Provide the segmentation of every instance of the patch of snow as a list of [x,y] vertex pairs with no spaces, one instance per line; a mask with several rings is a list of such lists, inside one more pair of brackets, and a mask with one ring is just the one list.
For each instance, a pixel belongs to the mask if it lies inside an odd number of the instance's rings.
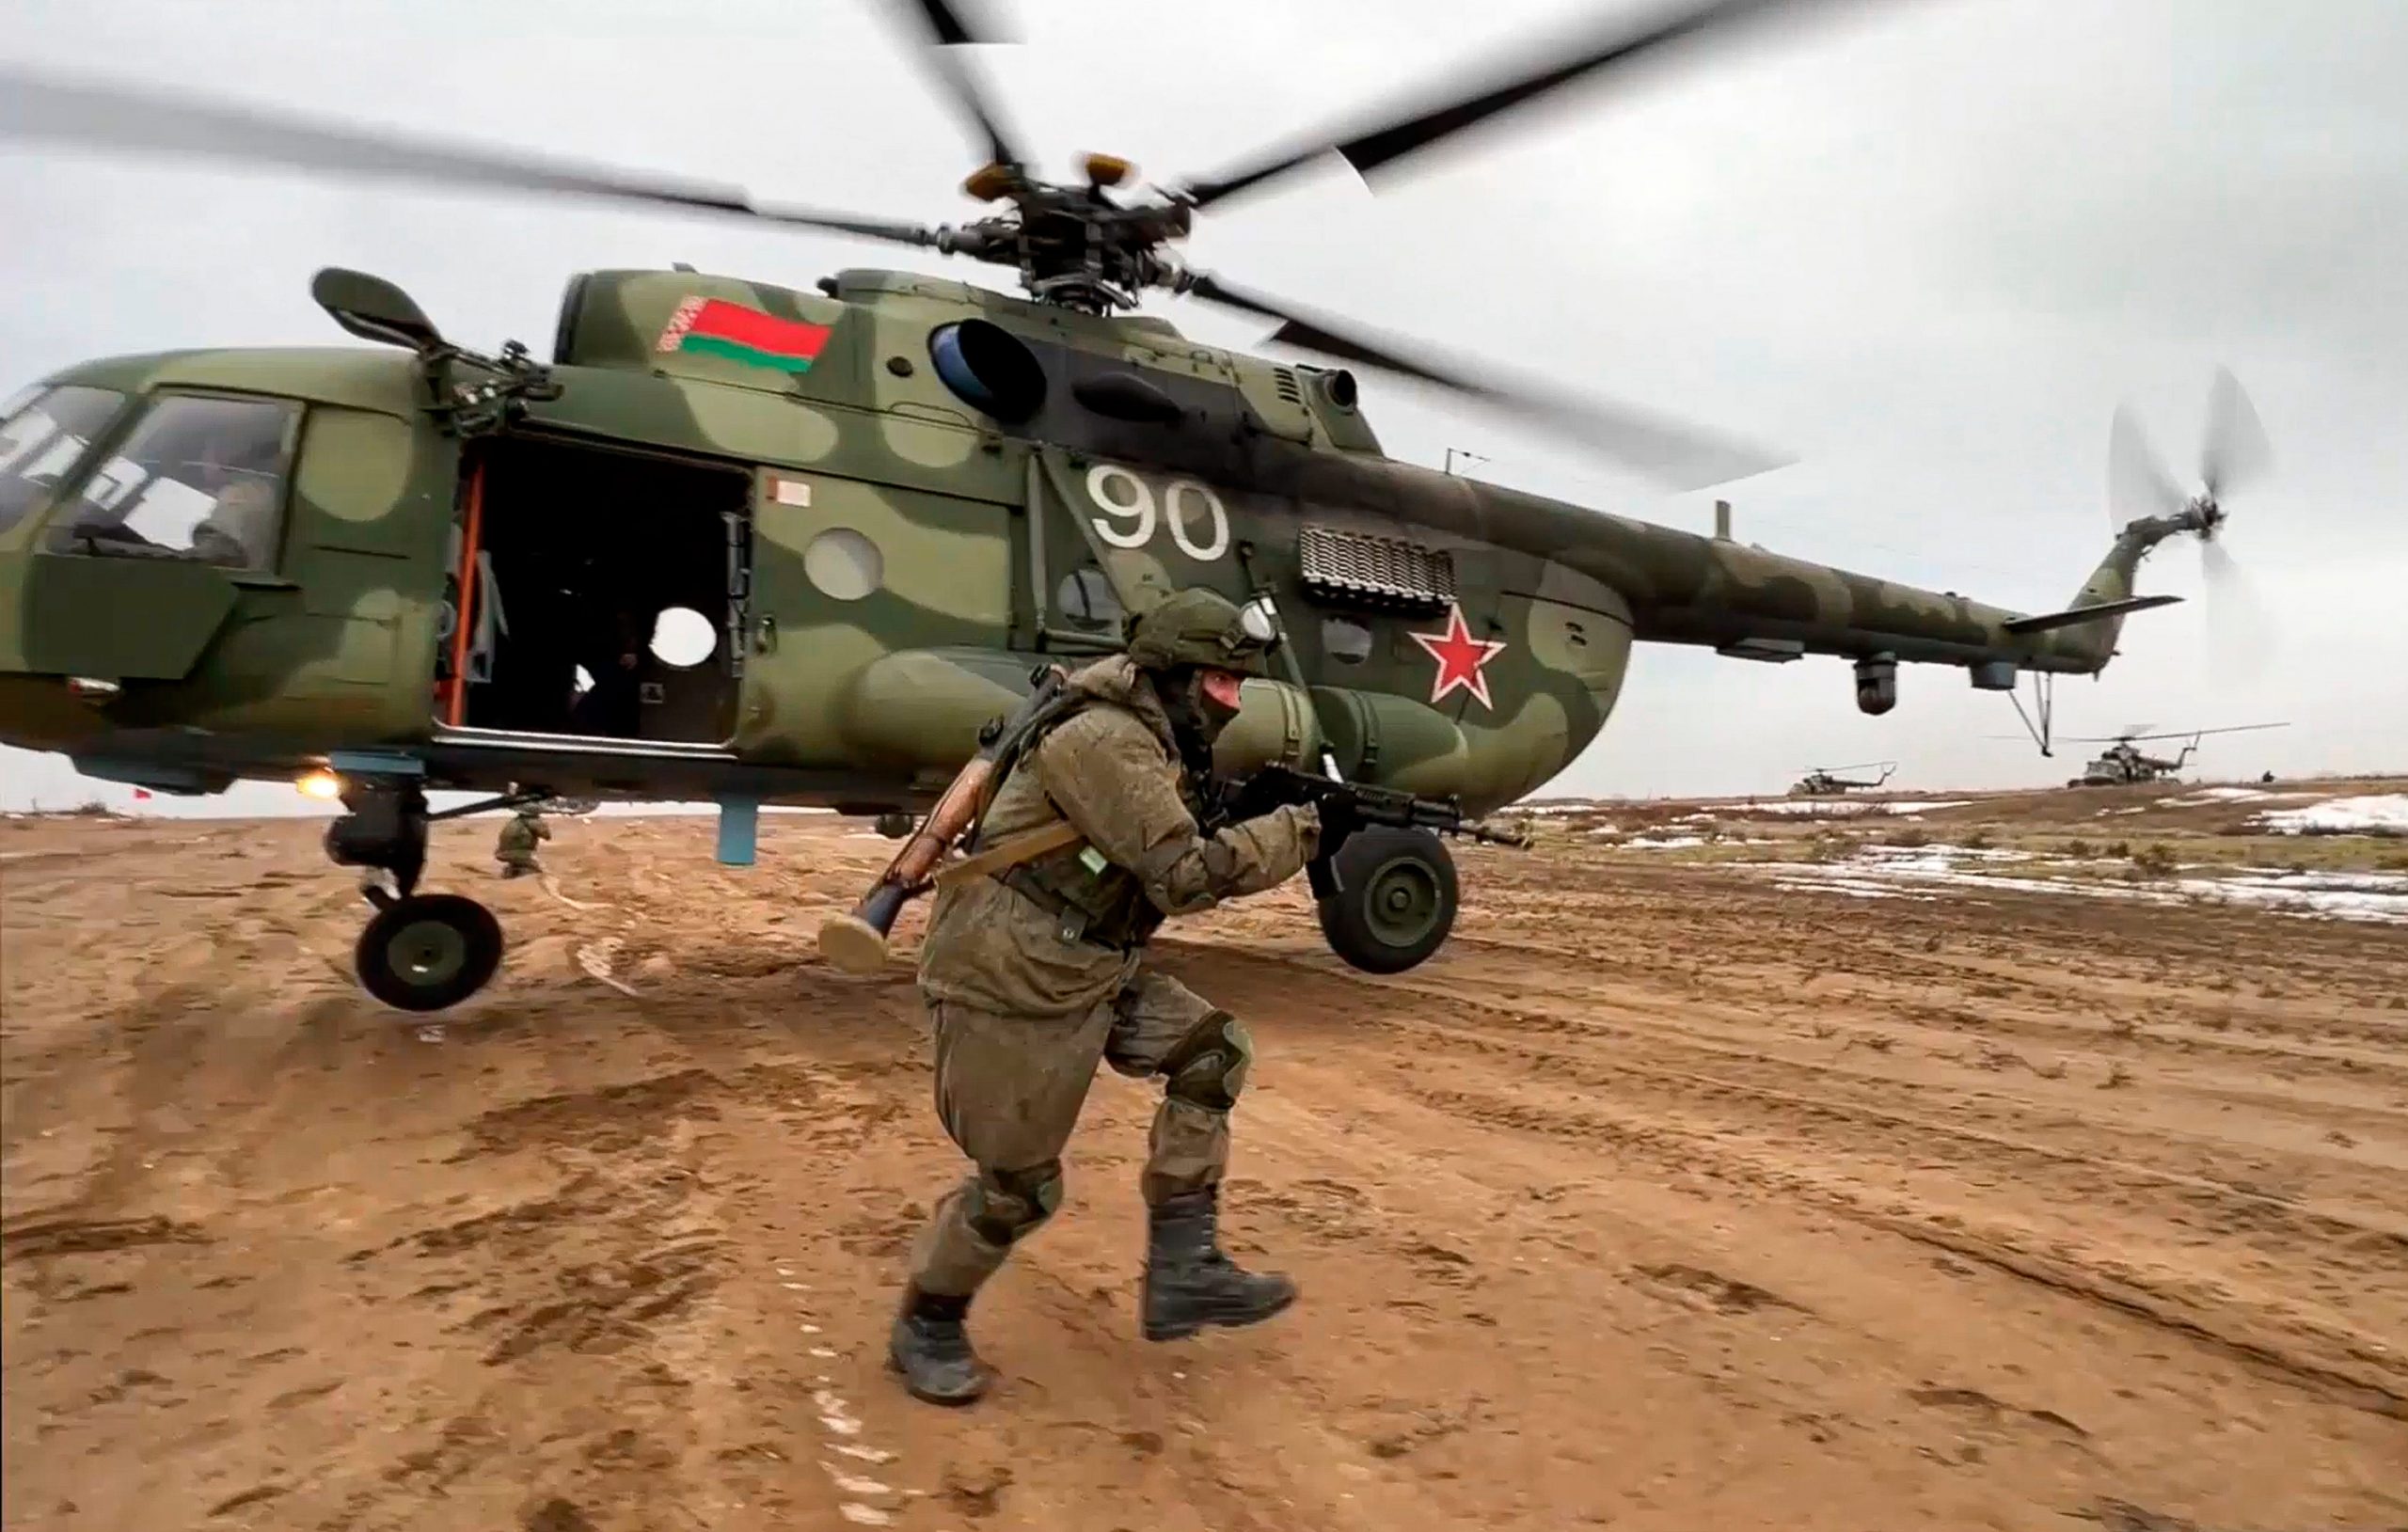
[[1870,859],[1885,868],[1910,871],[1948,871],[1956,861],[2020,861],[2033,860],[2033,854],[2018,850],[1938,844],[1920,847],[1868,845],[1858,848],[1858,860]]
[[2266,907],[2284,913],[2330,915],[2337,918],[2408,924],[2408,878],[2323,874],[2179,880],[2179,886],[2187,892],[2217,898],[2229,903]]
[[2257,816],[2259,825],[2276,834],[2343,833],[2408,836],[2408,795],[2379,795],[2328,799],[2306,808],[2266,812]]
[[1638,848],[1682,848],[1702,845],[1707,843],[1702,836],[1676,836],[1661,838],[1639,836],[1621,843],[1624,846]]
[[1830,892],[1860,897],[1876,896],[1872,891],[1943,886],[2083,896],[2162,905],[2178,904],[2188,898],[2205,898],[2289,916],[2408,924],[2408,877],[2396,875],[2312,873],[2248,874],[2226,877],[2186,877],[2161,883],[2115,882],[2060,877],[1997,876],[1958,870],[1952,864],[1959,857],[1997,858],[1959,847],[1923,848],[1908,855],[1893,847],[1865,847],[1848,861],[1831,863],[1763,863],[1780,889]]
[[1621,830],[1615,824],[1608,823],[1590,829],[1589,833],[1598,836],[1619,834]]
[[2408,894],[2408,873],[2352,873],[2322,871],[2295,872],[2286,869],[2253,868],[2241,870],[2235,880],[2282,884],[2286,886],[2371,892],[2397,892]]
[[1830,892],[1851,897],[1873,899],[1907,899],[1918,902],[1934,902],[1938,894],[1910,892],[1873,882],[1832,877],[1814,879],[1775,878],[1775,886],[1785,891]]
[[1909,815],[1967,806],[1974,800],[1908,800],[1891,801],[1781,799],[1722,805],[1725,811],[1812,817],[1846,817],[1868,814]]
[[1798,800],[1776,800],[1723,805],[1724,812],[1734,812],[1809,817],[1849,817],[1883,810],[1888,806],[1859,801],[1801,799]]

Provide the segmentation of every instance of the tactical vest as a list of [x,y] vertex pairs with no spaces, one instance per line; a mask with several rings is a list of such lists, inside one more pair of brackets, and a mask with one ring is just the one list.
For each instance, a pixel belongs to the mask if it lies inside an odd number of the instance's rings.
[[[1105,860],[1101,852],[1084,843],[990,875],[1060,920],[1058,934],[1066,942],[1085,942],[1124,951],[1140,947],[1164,922],[1164,914],[1147,894],[1137,875]],[[1117,707],[1117,703],[1097,698],[1065,711],[1029,737],[995,780],[1007,785],[1012,772],[1030,760],[1042,739],[1087,706]],[[1180,766],[1180,792],[1193,813],[1198,803],[1200,787],[1183,763]],[[1045,800],[1056,819],[1066,818],[1049,798]]]

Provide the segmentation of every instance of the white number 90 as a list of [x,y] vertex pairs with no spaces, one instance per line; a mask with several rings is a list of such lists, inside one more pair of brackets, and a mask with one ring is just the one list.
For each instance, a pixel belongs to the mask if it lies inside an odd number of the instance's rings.
[[[1161,522],[1166,522],[1172,541],[1184,555],[1201,563],[1216,561],[1228,554],[1231,539],[1227,509],[1210,486],[1190,479],[1172,480],[1164,489],[1159,508],[1152,489],[1133,471],[1116,465],[1097,464],[1087,474],[1086,488],[1092,503],[1105,514],[1090,519],[1097,535],[1112,546],[1134,550],[1151,542]],[[1190,529],[1199,501],[1209,522],[1209,536],[1199,544]]]

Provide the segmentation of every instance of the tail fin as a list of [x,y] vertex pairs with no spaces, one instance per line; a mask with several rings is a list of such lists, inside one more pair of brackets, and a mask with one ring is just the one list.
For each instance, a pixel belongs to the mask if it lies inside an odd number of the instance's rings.
[[2021,619],[2008,625],[2010,632],[2059,632],[2055,646],[2061,653],[2087,661],[2093,670],[2102,669],[2115,653],[2123,617],[2132,612],[2175,603],[2179,597],[2136,597],[2132,587],[2140,562],[2163,540],[2188,529],[2180,516],[2149,516],[2130,522],[2064,611]]

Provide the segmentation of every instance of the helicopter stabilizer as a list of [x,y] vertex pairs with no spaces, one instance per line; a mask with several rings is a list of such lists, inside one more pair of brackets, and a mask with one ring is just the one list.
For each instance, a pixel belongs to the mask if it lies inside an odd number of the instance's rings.
[[2170,595],[2153,595],[2132,597],[2011,620],[2003,624],[2008,633],[2026,634],[2049,631],[2107,617],[2119,616],[2178,603],[2183,598]]

